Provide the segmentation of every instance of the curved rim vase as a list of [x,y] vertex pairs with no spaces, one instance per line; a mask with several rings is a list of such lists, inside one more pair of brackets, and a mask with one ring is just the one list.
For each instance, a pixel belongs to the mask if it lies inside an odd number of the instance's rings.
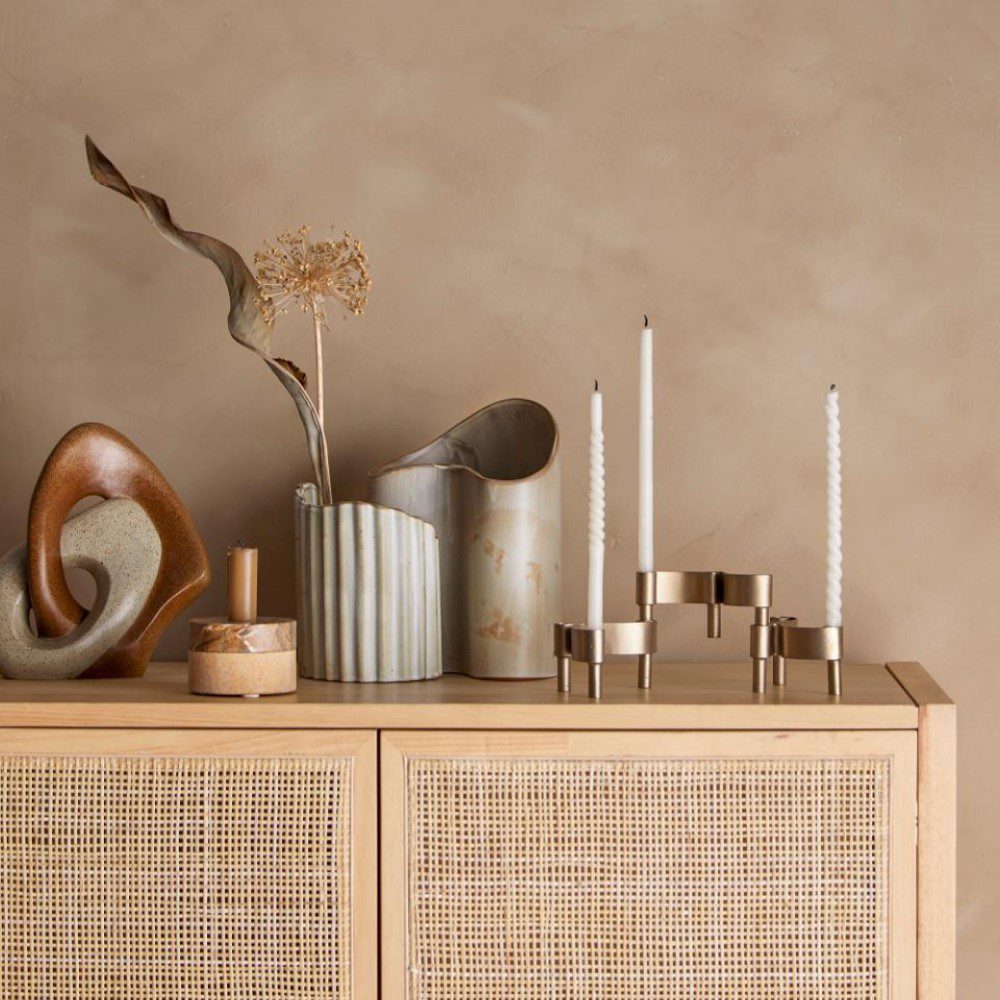
[[440,545],[443,670],[489,679],[524,679],[554,676],[550,629],[559,616],[561,597],[561,482],[558,427],[548,408],[527,399],[505,399],[482,408],[421,448],[370,473],[370,496],[376,503],[396,508],[435,525]]
[[300,676],[331,681],[390,682],[430,679],[441,675],[440,584],[438,542],[432,525],[398,510],[365,502],[319,503],[319,490],[314,483],[300,484],[295,495],[296,592],[298,627],[297,657]]

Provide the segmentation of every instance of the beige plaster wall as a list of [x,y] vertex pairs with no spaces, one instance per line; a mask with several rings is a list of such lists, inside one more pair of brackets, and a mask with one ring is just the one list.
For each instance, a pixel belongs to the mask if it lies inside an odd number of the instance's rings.
[[[227,338],[225,288],[211,266],[166,246],[125,200],[95,186],[84,167],[83,135],[88,130],[132,179],[168,197],[179,222],[224,238],[249,255],[263,238],[298,223],[350,225],[369,245],[376,284],[367,316],[335,320],[327,382],[332,450],[340,497],[362,496],[366,470],[417,445],[487,401],[518,393],[548,403],[562,426],[565,470],[565,613],[582,613],[587,390],[596,375],[606,389],[609,476],[609,613],[629,615],[634,546],[636,332],[647,309],[658,327],[658,552],[660,564],[774,570],[780,607],[816,619],[823,605],[823,387],[834,379],[843,385],[847,628],[852,659],[921,658],[961,703],[961,996],[993,997],[1000,940],[1000,855],[997,851],[998,613],[993,583],[1000,539],[996,421],[1000,399],[1000,6],[987,0],[484,2],[263,3],[9,0],[0,10],[0,266],[1,544],[22,539],[31,485],[48,450],[70,425],[95,418],[120,428],[150,453],[190,505],[220,577],[195,610],[219,611],[224,547],[239,534],[263,547],[263,606],[272,614],[292,611],[291,490],[310,468],[291,402],[262,364]],[[713,646],[699,637],[700,615],[666,616],[668,654],[709,659],[743,655],[743,627]],[[284,354],[308,360],[306,330],[294,324],[278,336]],[[160,655],[180,655],[183,628],[173,627]]]

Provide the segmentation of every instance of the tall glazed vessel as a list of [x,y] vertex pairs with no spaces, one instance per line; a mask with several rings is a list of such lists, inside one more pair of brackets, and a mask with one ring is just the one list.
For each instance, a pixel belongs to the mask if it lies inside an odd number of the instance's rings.
[[440,542],[443,670],[494,679],[522,679],[552,676],[551,625],[560,618],[561,582],[561,479],[558,450],[558,430],[552,414],[541,404],[523,398],[498,401],[473,414],[425,446],[371,473],[370,492],[375,503],[399,509],[434,525]]

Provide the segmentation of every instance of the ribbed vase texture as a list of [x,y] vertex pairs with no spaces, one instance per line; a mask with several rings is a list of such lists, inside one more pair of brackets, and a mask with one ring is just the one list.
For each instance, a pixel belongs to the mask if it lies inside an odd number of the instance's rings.
[[300,676],[323,680],[374,682],[420,680],[439,676],[442,672],[438,541],[432,524],[395,509],[359,502],[320,505],[317,487],[312,483],[299,486],[295,500],[296,581],[298,618],[298,663]]

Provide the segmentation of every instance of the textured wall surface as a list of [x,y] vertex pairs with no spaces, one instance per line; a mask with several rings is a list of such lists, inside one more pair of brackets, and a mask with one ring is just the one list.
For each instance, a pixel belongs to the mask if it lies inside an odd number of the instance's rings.
[[[147,450],[188,503],[208,544],[217,580],[192,611],[221,610],[225,545],[240,535],[262,546],[262,607],[274,615],[292,611],[292,490],[310,471],[302,434],[289,399],[262,364],[227,337],[225,287],[210,265],[167,246],[129,203],[90,181],[82,140],[88,130],[131,179],[167,197],[180,223],[222,237],[249,255],[263,239],[298,223],[350,225],[370,249],[375,286],[366,317],[336,317],[328,344],[327,418],[339,497],[361,497],[368,470],[419,445],[483,403],[517,393],[550,405],[564,433],[566,615],[584,613],[587,389],[598,375],[605,390],[609,503],[608,615],[630,615],[635,545],[636,338],[644,310],[657,326],[658,561],[664,565],[775,571],[778,608],[817,620],[823,607],[823,388],[834,379],[843,386],[845,477],[845,614],[851,659],[922,659],[960,702],[962,780],[960,926],[962,997],[992,997],[1000,938],[1000,804],[995,793],[1000,634],[991,578],[1000,542],[998,453],[1000,269],[1000,8],[991,0],[606,2],[284,3],[11,0],[0,11],[0,216],[3,220],[0,338],[0,545],[22,542],[31,487],[49,448],[76,421],[108,421]],[[701,615],[664,615],[666,655],[711,659],[743,655],[744,623],[713,645],[700,638]],[[293,320],[278,333],[279,353],[309,361],[308,332]],[[174,625],[159,654],[180,655],[184,628]]]

